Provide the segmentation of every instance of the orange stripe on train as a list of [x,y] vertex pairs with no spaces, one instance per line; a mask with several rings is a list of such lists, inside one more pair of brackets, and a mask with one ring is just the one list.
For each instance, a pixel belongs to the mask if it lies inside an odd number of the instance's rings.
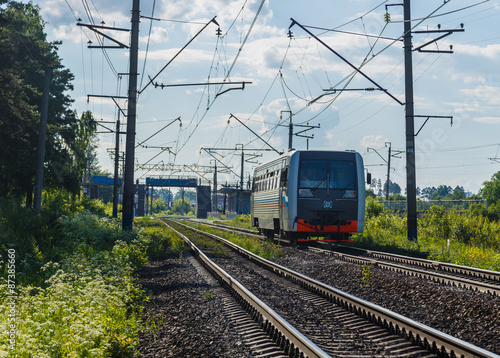
[[358,221],[354,220],[350,221],[348,220],[346,225],[316,225],[305,223],[305,220],[299,219],[297,222],[297,232],[323,233],[344,233],[357,232],[358,225]]

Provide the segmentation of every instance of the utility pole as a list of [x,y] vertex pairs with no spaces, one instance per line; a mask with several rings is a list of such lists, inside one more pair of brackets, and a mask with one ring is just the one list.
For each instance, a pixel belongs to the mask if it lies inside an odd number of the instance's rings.
[[386,201],[390,200],[389,199],[390,181],[390,172],[391,154],[391,144],[390,142],[386,142],[386,147],[388,143],[389,144],[388,149],[388,158],[387,162],[388,166],[387,173],[387,177],[386,194]]
[[407,195],[407,239],[411,241],[417,241],[417,221],[416,198],[416,178],[415,155],[414,106],[413,83],[412,58],[412,44],[411,21],[411,15],[410,0],[404,0],[404,50],[405,72],[405,113],[406,135],[406,161],[407,181],[406,185]]
[[218,212],[218,203],[217,186],[217,163],[215,160],[214,169],[214,177],[213,181],[214,189],[214,196],[215,208],[215,212]]
[[370,150],[374,151],[387,165],[387,178],[385,190],[386,194],[386,198],[387,202],[389,200],[390,180],[390,171],[391,157],[400,158],[400,157],[396,156],[404,152],[396,149],[394,154],[393,152],[392,154],[391,142],[385,142],[385,144],[386,148],[388,143],[389,144],[388,157],[387,161],[375,148],[368,147],[366,152],[370,152]]
[[39,129],[39,137],[37,151],[37,157],[35,177],[34,203],[34,207],[37,214],[41,214],[41,202],[43,185],[44,167],[47,122],[48,118],[48,108],[51,74],[51,70],[45,70],[44,76],[41,112],[41,117]]
[[[289,120],[288,129],[289,127],[288,151],[291,151],[293,148],[293,135],[295,135],[299,137],[307,138],[307,145],[307,149],[309,149],[309,142],[308,140],[314,138],[314,135],[307,135],[301,134],[308,131],[314,128],[320,128],[320,125],[317,126],[309,125],[309,122],[305,125],[296,124],[294,125],[292,119],[292,111],[288,110],[282,110],[284,111],[280,111],[280,120],[284,119],[283,118],[283,113],[289,112]],[[307,128],[296,133],[293,133],[294,129],[294,126],[296,127],[300,127]]]
[[293,146],[292,144],[293,140],[293,126],[292,115],[292,111],[288,110],[286,110],[280,112],[280,120],[282,119],[282,115],[284,112],[288,112],[289,114],[289,125],[288,146],[288,151],[291,151]]
[[[120,121],[119,116],[116,124],[115,145],[114,171],[113,194],[113,210],[112,217],[117,219],[118,209],[119,181],[119,143],[120,125]],[[118,112],[118,116],[120,115]]]
[[137,94],[137,81],[138,55],[140,11],[140,0],[133,0],[131,27],[130,67],[129,72],[128,106],[127,115],[127,127],[124,181],[123,208],[122,223],[123,230],[132,230],[134,210],[134,169],[136,120]]
[[251,161],[260,155],[254,154],[249,154],[245,160],[244,151],[251,151],[255,152],[260,151],[277,151],[274,149],[252,149],[244,148],[244,144],[236,144],[236,148],[200,148],[202,149],[213,157],[213,158],[224,166],[237,176],[239,175],[233,171],[223,163],[218,160],[215,156],[213,156],[212,152],[221,151],[239,151],[240,149],[238,146],[241,146],[241,161],[240,182],[239,196],[238,203],[239,207],[237,211],[240,213],[242,212],[243,200],[244,176],[244,165],[245,161],[247,162],[257,164]]
[[243,205],[243,194],[244,174],[244,155],[243,146],[242,144],[241,159],[241,166],[240,185],[239,205],[238,212],[239,214],[243,213],[242,207]]
[[153,212],[153,198],[154,190],[153,186],[151,186],[150,197],[150,213],[152,216]]

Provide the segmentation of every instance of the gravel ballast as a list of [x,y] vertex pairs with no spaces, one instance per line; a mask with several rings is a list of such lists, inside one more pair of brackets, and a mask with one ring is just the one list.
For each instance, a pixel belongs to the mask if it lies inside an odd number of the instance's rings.
[[220,295],[214,294],[214,287],[208,283],[206,277],[202,276],[193,265],[191,254],[182,259],[170,258],[153,261],[141,270],[138,283],[145,289],[151,301],[145,306],[144,324],[147,328],[140,334],[140,350],[142,358],[164,357],[248,357],[249,349],[223,313],[223,305]]
[[[361,266],[337,260],[323,254],[283,247],[283,257],[273,261],[356,296],[379,305],[497,354],[500,354],[500,298],[485,294],[443,286],[418,278],[409,277],[371,267],[367,285],[363,284],[363,275]],[[198,272],[191,262],[193,257],[180,259],[170,258],[152,262],[141,271],[139,282],[148,293],[150,301],[145,310],[145,325],[150,328],[140,334],[140,347],[141,357],[251,357],[251,349],[246,346],[241,336],[224,314],[223,302],[206,278]]]

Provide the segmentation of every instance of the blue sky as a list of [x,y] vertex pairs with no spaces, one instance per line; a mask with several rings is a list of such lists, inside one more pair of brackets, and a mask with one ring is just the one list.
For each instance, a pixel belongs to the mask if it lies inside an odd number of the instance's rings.
[[[356,67],[362,66],[363,73],[404,103],[404,67],[402,42],[397,40],[403,33],[402,6],[388,6],[392,22],[384,23],[385,6],[401,2],[358,0],[265,1],[256,19],[262,0],[156,0],[142,0],[140,14],[161,20],[140,19],[139,81],[141,90],[147,84],[148,76],[155,76],[207,21],[215,16],[223,36],[216,37],[216,24],[211,24],[155,79],[159,84],[180,84],[213,82],[225,80],[253,82],[242,89],[235,89],[218,96],[219,92],[239,86],[192,86],[161,88],[148,87],[140,95],[138,104],[137,143],[141,142],[176,118],[181,117],[182,127],[178,120],[143,144],[152,147],[170,147],[171,153],[154,148],[137,148],[137,162],[213,165],[214,159],[200,148],[268,148],[247,129],[229,115],[234,115],[280,151],[288,147],[288,130],[287,125],[290,110],[295,124],[321,125],[310,132],[309,149],[359,150],[373,176],[385,180],[387,166],[372,148],[386,159],[387,153],[386,142],[390,142],[393,150],[405,150],[405,131],[404,108],[384,92],[357,90],[374,86],[360,74],[353,75],[353,69],[297,26],[292,27],[293,39],[286,37],[292,18],[304,25],[334,30],[309,29]],[[500,1],[464,0],[419,0],[412,2],[412,25],[418,30],[459,29],[463,23],[465,31],[455,33],[427,47],[432,50],[447,50],[453,45],[454,54],[413,53],[415,115],[453,116],[453,126],[448,119],[430,119],[416,138],[417,186],[459,185],[474,193],[500,169],[500,69]],[[129,28],[132,1],[113,2],[98,0],[44,0],[34,2],[41,7],[49,40],[63,40],[59,51],[64,63],[75,75],[73,96],[78,113],[90,109],[98,120],[117,121],[117,106],[110,100],[92,99],[87,103],[87,94],[127,95],[127,77],[115,74],[128,72],[128,50],[118,49],[106,50],[113,69],[100,49],[87,49],[87,41],[98,43],[93,32],[75,25],[79,16],[83,23],[91,23],[83,5],[87,5],[95,23],[105,22],[106,26]],[[99,160],[102,168],[112,171],[112,164],[106,149],[114,147],[114,135],[102,133],[99,137]],[[391,161],[391,179],[405,188],[405,153]],[[240,173],[240,157],[237,152],[228,150],[213,154],[236,173]],[[413,43],[415,48],[438,36],[434,34],[414,34]],[[106,31],[125,44],[129,44],[128,33]],[[293,137],[293,146],[298,149],[306,149],[306,138]],[[262,162],[277,156],[274,152],[262,151],[258,161]],[[135,175],[142,181],[147,176],[160,173],[139,171]],[[220,180],[237,181],[235,175],[221,175]],[[245,178],[256,164],[245,163]],[[425,118],[415,118],[416,131],[424,122]],[[384,36],[380,40],[366,35]],[[336,94],[324,89],[335,88]]]

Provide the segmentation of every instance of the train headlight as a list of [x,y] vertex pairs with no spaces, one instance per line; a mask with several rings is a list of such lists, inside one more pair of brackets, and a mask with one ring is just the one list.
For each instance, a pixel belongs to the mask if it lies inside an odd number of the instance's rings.
[[346,190],[343,196],[343,198],[349,199],[353,199],[356,198],[356,190]]
[[310,189],[299,189],[299,197],[313,197],[313,195]]

